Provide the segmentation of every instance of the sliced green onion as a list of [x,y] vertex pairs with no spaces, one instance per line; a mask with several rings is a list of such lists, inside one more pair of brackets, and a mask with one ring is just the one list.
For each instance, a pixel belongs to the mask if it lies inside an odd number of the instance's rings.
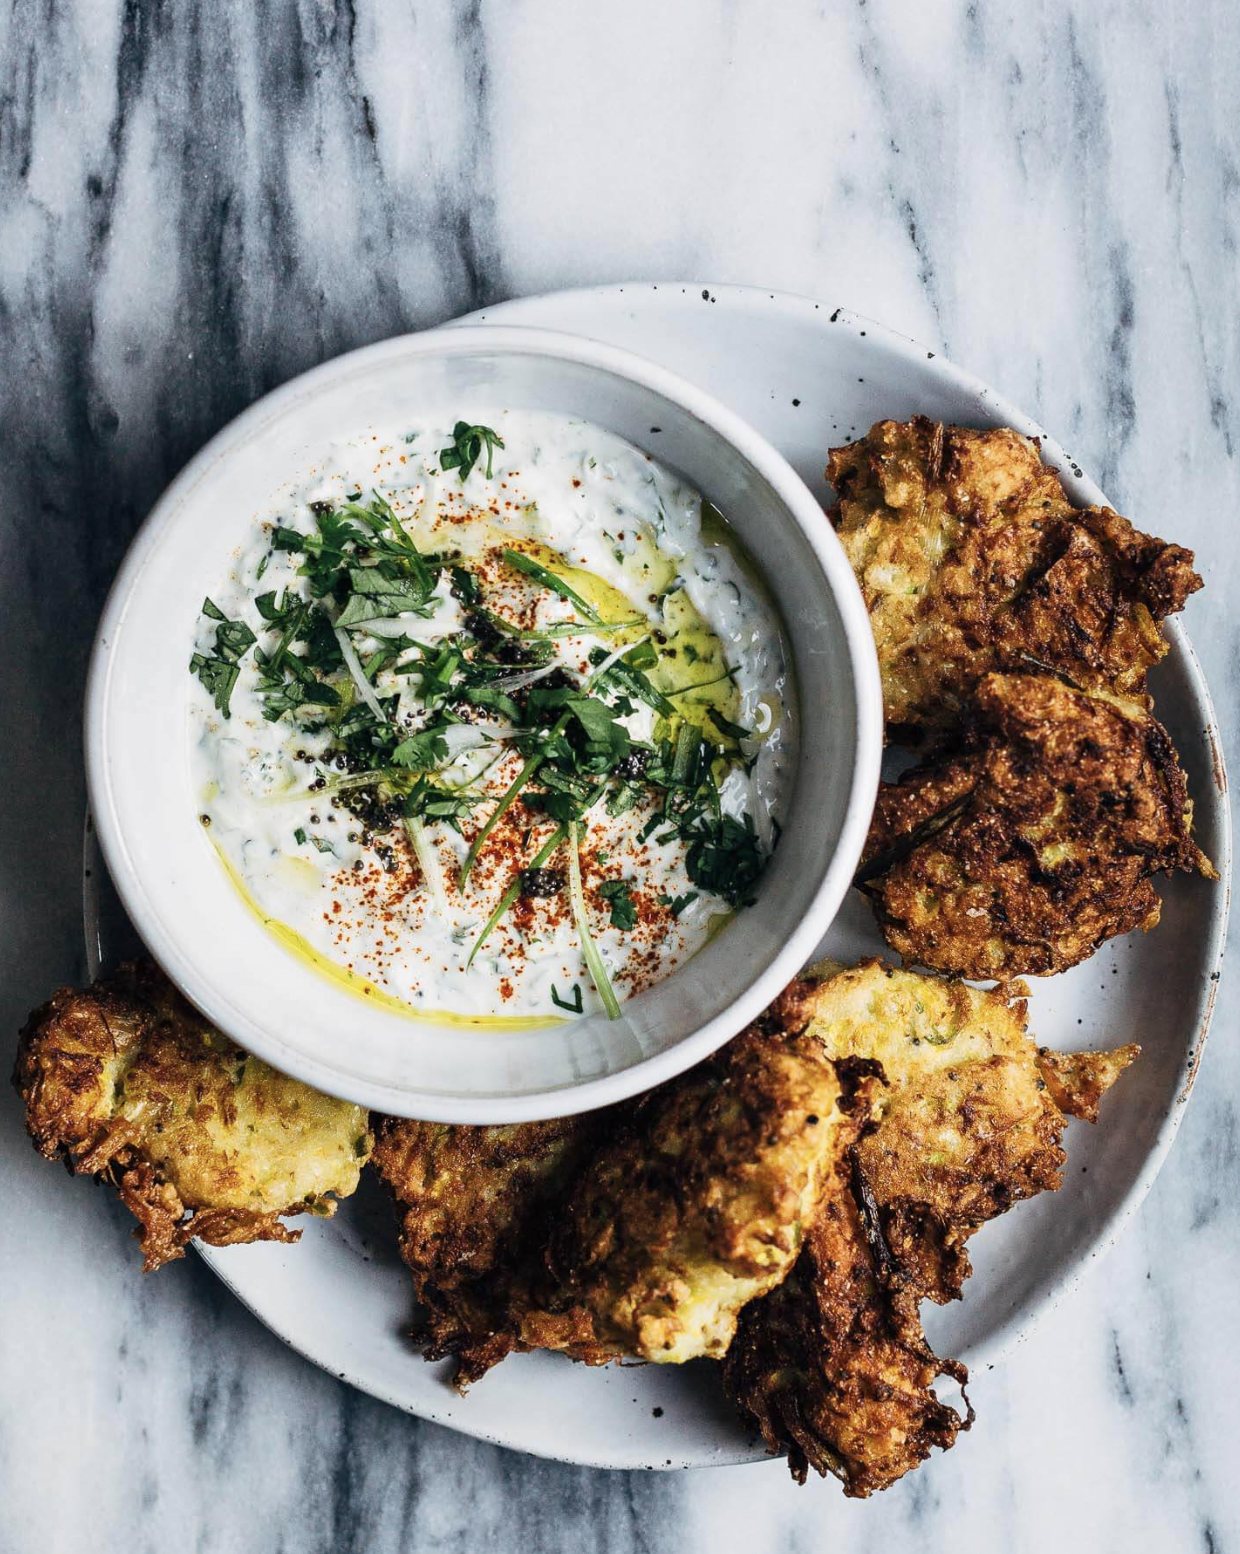
[[379,722],[386,722],[385,716],[372,686],[365,676],[359,659],[345,630],[337,626],[333,626],[333,632],[337,640],[346,667],[363,701]]
[[580,868],[578,849],[578,821],[569,822],[569,874],[570,896],[574,920],[579,935],[586,964],[609,1018],[613,1020],[620,1018],[620,1006],[601,956],[590,934]]
[[700,733],[691,723],[683,723],[677,734],[669,787],[685,786],[695,757],[700,744]]
[[[528,758],[473,841],[459,875],[458,888],[463,891],[479,852],[501,817],[542,764],[545,758],[545,752],[538,752]],[[548,742],[562,733],[568,722],[568,714],[563,714],[552,728],[548,736]]]
[[502,553],[504,562],[557,594],[576,607],[587,620],[595,624],[601,624],[601,618],[596,610],[564,580],[528,555],[506,547]]
[[[568,827],[561,824],[529,863],[525,865],[504,893],[473,946],[466,964],[467,971],[482,945],[516,899],[520,891],[520,875],[527,870],[540,868],[546,863],[567,837]],[[603,795],[608,785],[604,782],[598,786],[586,801],[583,815],[591,809]]]
[[438,856],[420,820],[413,817],[403,817],[403,827],[416,855],[431,902],[436,912],[443,913],[447,911],[447,901]]

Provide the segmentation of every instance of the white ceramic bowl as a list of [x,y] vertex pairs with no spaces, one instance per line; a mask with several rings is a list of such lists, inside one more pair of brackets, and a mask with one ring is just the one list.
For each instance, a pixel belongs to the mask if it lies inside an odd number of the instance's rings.
[[[393,1114],[470,1123],[525,1120],[586,1110],[643,1090],[700,1060],[752,1019],[800,968],[840,906],[860,854],[877,784],[881,741],[881,697],[872,640],[860,595],[831,527],[804,482],[762,437],[711,397],[662,368],[610,346],[541,329],[455,328],[395,339],[341,357],[296,379],[253,406],[210,442],[160,498],[125,559],[102,616],[91,668],[85,713],[88,782],[100,843],[125,907],[153,954],[196,1005],[229,1036],[281,1069],[326,1091]],[[189,776],[190,639],[202,602],[252,528],[255,511],[282,484],[305,473],[327,441],[439,409],[446,404],[571,412],[643,446],[658,426],[657,452],[725,511],[761,568],[782,614],[791,648],[800,709],[800,755],[782,837],[755,904],[671,977],[625,1004],[617,1022],[598,1016],[527,1032],[476,1031],[411,1019],[367,1003],[291,956],[240,900],[201,831]]]

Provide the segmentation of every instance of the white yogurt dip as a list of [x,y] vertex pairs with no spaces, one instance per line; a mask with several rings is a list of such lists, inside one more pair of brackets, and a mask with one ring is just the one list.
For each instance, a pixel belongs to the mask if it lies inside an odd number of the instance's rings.
[[214,585],[197,631],[189,749],[205,833],[254,907],[288,945],[329,971],[424,1014],[484,1023],[532,1024],[606,1008],[670,975],[749,899],[757,873],[775,845],[794,758],[793,710],[778,616],[721,517],[669,469],[601,427],[551,414],[494,410],[337,443],[297,487],[285,487],[255,518],[254,541]]

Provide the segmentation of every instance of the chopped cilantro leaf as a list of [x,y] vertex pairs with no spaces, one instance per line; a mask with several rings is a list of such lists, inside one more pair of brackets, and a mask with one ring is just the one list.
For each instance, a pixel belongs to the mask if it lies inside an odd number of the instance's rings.
[[758,845],[751,815],[745,814],[741,821],[730,815],[702,815],[693,826],[682,832],[689,844],[686,859],[686,869],[692,882],[702,888],[720,896],[735,908],[750,904],[754,901],[753,891],[766,862]]
[[514,724],[519,723],[521,718],[520,709],[510,696],[492,686],[484,685],[464,687],[463,697],[471,705],[497,712]]
[[334,623],[341,628],[359,628],[370,622],[408,613],[427,614],[427,602],[433,587],[433,580],[414,577],[389,577],[382,567],[348,567],[350,597]]
[[212,696],[215,705],[225,718],[231,717],[230,699],[238,677],[240,660],[257,639],[250,627],[240,620],[230,620],[208,597],[203,603],[202,614],[217,622],[213,654],[193,653],[189,666]]
[[390,753],[390,761],[395,765],[413,771],[431,771],[447,759],[448,746],[444,736],[444,724],[432,726],[401,741]]
[[637,922],[637,912],[628,884],[622,880],[609,880],[598,886],[597,894],[610,906],[610,919],[611,925],[623,931],[628,931],[635,927]]
[[479,604],[482,599],[482,591],[473,573],[460,566],[455,566],[450,569],[452,594],[461,602],[471,607]]

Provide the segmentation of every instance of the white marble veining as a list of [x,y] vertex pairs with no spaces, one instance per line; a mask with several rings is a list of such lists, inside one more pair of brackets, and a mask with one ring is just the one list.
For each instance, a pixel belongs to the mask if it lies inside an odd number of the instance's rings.
[[[76,880],[82,795],[77,723],[86,650],[104,588],[129,535],[161,486],[210,434],[265,388],[340,350],[522,292],[626,277],[756,282],[842,301],[947,351],[1051,427],[1125,510],[1196,549],[1208,585],[1186,617],[1226,725],[1240,726],[1237,616],[1240,399],[1240,33],[1222,1],[900,0],[575,4],[570,0],[357,0],[175,5],[157,0],[29,0],[0,15],[0,691],[10,737],[0,797],[0,1030],[82,966]],[[954,1450],[869,1504],[846,1503],[831,1483],[796,1491],[780,1464],[672,1476],[607,1474],[550,1465],[474,1443],[351,1392],[282,1348],[193,1258],[143,1280],[124,1216],[101,1192],[41,1164],[23,1137],[13,1096],[0,1098],[0,1550],[412,1551],[914,1550],[1240,1550],[1240,1350],[1232,1337],[1240,1268],[1240,1051],[1227,981],[1197,1093],[1167,1167],[1114,1253],[1002,1368],[973,1380],[978,1425]]]

